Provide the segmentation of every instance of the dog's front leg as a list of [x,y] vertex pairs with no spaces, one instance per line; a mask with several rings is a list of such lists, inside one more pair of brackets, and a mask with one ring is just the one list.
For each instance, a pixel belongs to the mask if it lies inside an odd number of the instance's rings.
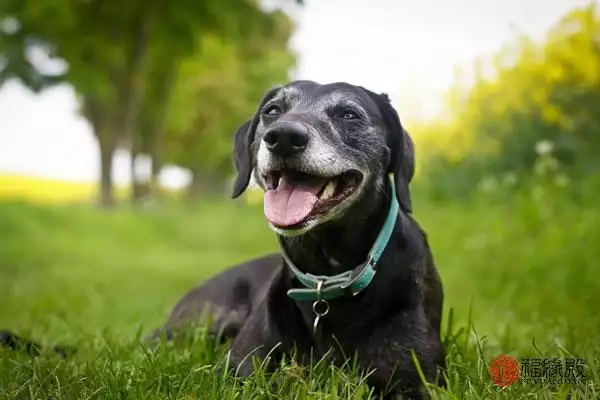
[[363,332],[364,337],[357,349],[359,358],[364,367],[373,371],[367,380],[370,385],[385,393],[384,399],[417,399],[421,400],[429,398],[428,391],[422,381],[413,357],[413,353],[425,378],[428,383],[436,383],[440,369],[444,367],[442,344],[438,333],[433,331],[428,327],[426,319],[420,310],[402,310],[387,323],[380,326],[376,329]]
[[235,375],[241,377],[250,376],[253,372],[253,360],[256,359],[262,362],[267,362],[274,358],[278,358],[281,353],[280,344],[280,337],[277,327],[272,323],[272,319],[265,304],[259,306],[249,317],[232,343],[229,355],[230,366],[235,370]]

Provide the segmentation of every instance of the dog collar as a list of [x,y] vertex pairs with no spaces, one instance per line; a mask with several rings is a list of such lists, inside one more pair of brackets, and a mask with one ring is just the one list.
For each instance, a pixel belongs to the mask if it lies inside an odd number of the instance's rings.
[[288,290],[287,295],[294,300],[307,301],[328,300],[345,296],[354,297],[367,287],[373,279],[376,271],[375,267],[384,251],[392,234],[397,219],[399,204],[395,195],[394,182],[391,178],[391,202],[386,219],[373,245],[365,262],[346,272],[331,276],[310,274],[300,271],[289,258],[284,246],[282,237],[278,235],[279,244],[286,263],[294,275],[306,288],[296,288]]

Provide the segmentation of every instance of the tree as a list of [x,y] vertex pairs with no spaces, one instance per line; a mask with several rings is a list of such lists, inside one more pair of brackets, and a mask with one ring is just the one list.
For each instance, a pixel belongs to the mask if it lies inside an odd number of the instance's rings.
[[[120,146],[133,149],[136,138],[142,137],[138,125],[143,119],[148,126],[148,117],[139,117],[146,91],[151,95],[161,92],[160,85],[167,93],[170,74],[183,59],[196,51],[201,27],[203,33],[237,39],[263,21],[263,12],[255,3],[243,0],[201,1],[174,2],[166,0],[99,1],[43,0],[28,3],[21,0],[4,0],[0,6],[0,13],[5,21],[14,21],[17,29],[0,31],[1,78],[16,77],[34,90],[40,90],[62,79],[72,85],[80,100],[82,114],[88,119],[98,140],[101,158],[100,201],[102,205],[108,206],[114,203],[111,168],[114,151]],[[49,76],[27,60],[26,54],[32,45],[43,49],[51,56],[65,61],[68,65],[67,73],[58,77]],[[150,74],[161,82],[151,81],[159,87],[152,89],[148,88]]]

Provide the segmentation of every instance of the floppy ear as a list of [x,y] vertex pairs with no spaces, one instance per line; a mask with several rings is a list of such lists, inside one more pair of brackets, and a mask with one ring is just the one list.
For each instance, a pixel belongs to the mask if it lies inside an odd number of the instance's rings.
[[250,131],[252,124],[252,120],[249,120],[239,127],[236,132],[234,140],[233,157],[234,165],[237,171],[237,175],[233,187],[232,198],[236,198],[244,192],[248,185],[250,180],[252,169],[252,156],[250,148],[252,134]]
[[377,94],[366,90],[376,103],[383,118],[384,122],[388,129],[388,133],[387,142],[390,149],[390,156],[387,173],[392,173],[394,177],[396,196],[401,208],[408,213],[412,213],[412,203],[409,188],[409,184],[414,175],[415,169],[415,160],[414,145],[412,140],[402,125],[397,112],[393,107],[387,94]]
[[407,131],[402,128],[402,144],[401,155],[398,159],[397,164],[394,168],[395,180],[396,194],[403,209],[409,213],[412,213],[412,203],[409,190],[409,185],[414,175],[415,169],[415,157],[414,144]]
[[270,90],[263,98],[254,117],[240,126],[236,132],[234,140],[233,159],[237,174],[233,187],[231,197],[235,199],[241,195],[246,189],[249,183],[254,165],[254,155],[252,149],[256,129],[260,119],[260,111],[264,104],[274,96],[281,87],[281,85]]

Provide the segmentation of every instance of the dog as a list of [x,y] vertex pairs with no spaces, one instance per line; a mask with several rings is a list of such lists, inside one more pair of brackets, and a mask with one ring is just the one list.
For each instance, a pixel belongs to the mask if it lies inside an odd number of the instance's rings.
[[265,194],[264,213],[280,244],[280,252],[252,260],[230,269],[187,294],[176,306],[162,331],[172,333],[208,306],[213,308],[213,332],[231,339],[230,362],[241,376],[252,374],[252,364],[249,355],[276,360],[284,354],[294,351],[303,363],[316,353],[322,355],[331,350],[336,360],[343,361],[343,354],[356,354],[361,365],[374,371],[367,382],[378,390],[396,383],[390,396],[428,397],[412,358],[414,353],[427,380],[444,386],[445,355],[440,335],[443,300],[443,288],[425,233],[413,217],[409,186],[414,174],[414,147],[387,95],[346,83],[320,84],[310,81],[295,81],[267,92],[253,118],[242,125],[236,133],[233,154],[237,175],[231,196],[236,199],[246,190],[252,177]]
[[280,252],[254,259],[224,271],[188,293],[177,303],[165,324],[150,335],[149,341],[164,335],[171,340],[195,324],[206,322],[200,315],[210,316],[210,331],[213,335],[230,341],[229,361],[238,376],[247,376],[253,373],[252,359],[279,361],[284,354],[295,354],[299,363],[306,364],[317,355],[332,357],[334,362],[343,363],[348,355],[355,355],[360,366],[371,372],[366,382],[385,398],[428,398],[428,392],[420,376],[415,359],[427,382],[444,387],[445,354],[440,335],[443,301],[443,286],[425,233],[413,216],[409,186],[414,174],[414,146],[388,96],[345,82],[322,84],[305,80],[297,80],[271,89],[265,94],[254,116],[237,130],[234,141],[233,160],[237,175],[233,185],[232,198],[238,198],[246,191],[252,178],[264,193],[264,215],[280,246]]

